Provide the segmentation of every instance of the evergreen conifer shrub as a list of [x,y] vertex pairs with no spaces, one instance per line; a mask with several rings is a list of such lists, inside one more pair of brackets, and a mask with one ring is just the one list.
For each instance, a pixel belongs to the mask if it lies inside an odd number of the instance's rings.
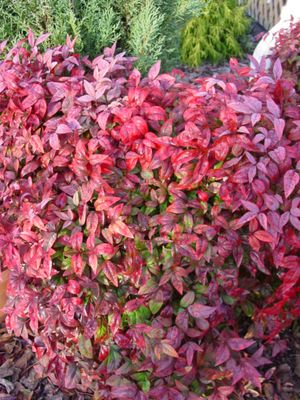
[[181,46],[181,58],[183,63],[193,67],[199,66],[202,62],[209,61],[215,63],[219,62],[232,56],[242,56],[243,52],[243,48],[241,42],[248,29],[249,23],[248,19],[245,14],[245,8],[238,5],[236,0],[220,0],[216,1],[212,0],[207,5],[201,15],[193,18],[188,22],[183,31]]
[[50,31],[51,35],[44,45],[49,46],[57,45],[63,42],[68,34],[72,37],[76,37],[75,49],[94,58],[104,47],[113,45],[117,40],[118,47],[124,49],[130,54],[138,58],[136,65],[142,72],[148,69],[157,59],[161,59],[164,69],[178,64],[180,59],[180,39],[182,30],[186,22],[192,17],[200,13],[207,0],[40,0],[14,0],[16,1],[2,0],[0,4],[0,40],[8,39],[11,45],[26,35],[29,28],[36,34]]

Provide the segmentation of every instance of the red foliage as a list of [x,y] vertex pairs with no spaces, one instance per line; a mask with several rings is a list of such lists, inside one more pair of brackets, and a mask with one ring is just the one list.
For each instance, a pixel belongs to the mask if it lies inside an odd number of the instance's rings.
[[279,58],[281,62],[284,72],[284,77],[291,80],[297,84],[298,93],[300,90],[300,84],[299,80],[300,70],[300,62],[299,58],[300,48],[300,22],[292,20],[289,29],[283,29],[279,31],[276,37],[275,45],[273,51],[271,58],[274,61]]
[[300,260],[299,255],[300,207],[299,178],[300,156],[300,120],[299,99],[291,82],[282,78],[280,62],[276,62],[272,73],[241,68],[235,60],[230,61],[232,72],[219,78],[207,78],[191,84],[176,80],[175,75],[159,74],[159,63],[154,65],[145,79],[131,66],[133,60],[108,48],[92,62],[72,53],[73,42],[41,54],[36,45],[39,40],[31,37],[29,50],[20,42],[0,64],[0,257],[2,269],[9,268],[10,277],[6,324],[8,329],[28,340],[40,361],[36,368],[62,388],[93,392],[95,399],[181,400],[190,399],[227,400],[235,392],[243,395],[252,384],[260,389],[262,378],[256,368],[270,362],[263,354],[265,343],[276,343],[276,335],[300,315]]

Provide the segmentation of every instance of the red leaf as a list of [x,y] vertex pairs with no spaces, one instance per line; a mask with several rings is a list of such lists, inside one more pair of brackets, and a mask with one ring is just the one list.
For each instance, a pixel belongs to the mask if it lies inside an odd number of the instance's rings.
[[108,257],[112,257],[115,253],[115,250],[113,245],[107,243],[103,243],[101,244],[100,244],[95,247],[95,251],[97,255],[100,255]]
[[52,148],[52,149],[57,150],[59,150],[61,146],[60,143],[60,141],[58,137],[57,133],[54,133],[50,135],[49,139],[49,143]]
[[150,80],[154,80],[158,75],[160,70],[161,62],[160,60],[158,61],[150,68],[148,73],[148,77]]
[[188,309],[189,312],[192,317],[197,318],[209,318],[209,316],[213,314],[216,310],[216,307],[212,307],[204,305],[199,303],[195,303],[195,304],[189,306]]
[[126,237],[133,239],[134,237],[130,230],[126,224],[120,220],[118,220],[116,221],[110,225],[109,229],[114,233],[119,234]]
[[233,339],[228,339],[227,343],[230,348],[235,351],[240,351],[245,349],[249,347],[255,343],[255,341],[241,338],[231,338]]
[[102,265],[103,271],[108,280],[112,282],[114,285],[114,286],[118,287],[118,272],[116,266],[110,261],[105,261]]
[[21,176],[23,177],[33,172],[38,168],[40,167],[40,165],[37,161],[34,161],[30,162],[26,165],[25,165],[21,171]]
[[80,254],[76,254],[71,256],[71,266],[77,276],[81,276],[83,272],[84,268],[84,264],[82,258]]
[[282,76],[282,68],[280,59],[278,58],[275,62],[273,66],[273,74],[276,80],[279,80]]
[[282,119],[275,119],[274,122],[275,133],[277,134],[278,140],[281,140],[283,135],[285,125],[285,121]]
[[121,199],[119,197],[109,196],[99,196],[97,200],[96,200],[94,204],[96,212],[97,211],[102,211],[107,209]]
[[90,97],[95,98],[95,94],[96,95],[94,86],[89,82],[85,80],[84,83],[84,87],[86,91],[86,92]]
[[226,362],[230,357],[230,352],[227,345],[222,345],[218,347],[215,354],[215,365],[218,366]]
[[270,233],[263,230],[259,230],[255,232],[254,235],[257,239],[263,242],[272,243],[274,240],[274,238]]
[[178,358],[179,356],[175,349],[169,344],[167,340],[163,340],[161,343],[161,351],[165,354],[171,357]]

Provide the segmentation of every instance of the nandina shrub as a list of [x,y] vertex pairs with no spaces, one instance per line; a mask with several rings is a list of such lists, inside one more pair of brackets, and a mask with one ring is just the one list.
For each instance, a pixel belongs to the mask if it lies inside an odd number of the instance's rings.
[[159,75],[159,63],[155,64],[144,79],[132,65],[133,60],[108,49],[92,61],[73,53],[73,41],[41,53],[37,46],[45,37],[35,39],[31,33],[28,39],[29,50],[22,42],[12,49],[0,66],[0,252],[1,268],[10,270],[6,323],[7,329],[24,338],[30,343],[38,359],[36,370],[66,390],[73,390],[96,399],[150,399],[173,400],[196,399],[225,400],[261,387],[261,381],[273,373],[268,368],[259,372],[257,368],[271,363],[266,356],[271,347],[274,356],[285,346],[276,336],[300,315],[299,254],[300,208],[299,181],[300,149],[299,98],[291,81],[283,79],[280,61],[275,63],[272,72],[266,73],[260,65],[257,72],[231,61],[231,72],[220,77],[200,79],[193,83],[183,83],[181,71]]
[[297,84],[298,93],[300,90],[300,82],[299,78],[300,70],[300,62],[299,58],[300,48],[300,21],[296,21],[292,20],[289,29],[283,29],[277,34],[273,51],[271,58],[273,62],[278,58],[280,59],[284,72],[284,76],[295,81]]

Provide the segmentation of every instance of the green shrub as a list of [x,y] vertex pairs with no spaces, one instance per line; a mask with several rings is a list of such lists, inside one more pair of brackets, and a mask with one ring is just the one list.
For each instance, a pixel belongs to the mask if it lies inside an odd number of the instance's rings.
[[30,27],[37,36],[45,31],[53,33],[44,46],[56,45],[64,41],[67,34],[77,37],[76,49],[92,56],[99,54],[104,47],[109,46],[117,41],[119,46],[124,49],[130,54],[138,57],[137,65],[143,72],[158,59],[162,60],[163,68],[168,68],[177,64],[180,59],[180,41],[182,29],[187,21],[194,16],[198,16],[207,0],[14,0],[0,0],[0,39],[9,39],[11,45],[26,35]]
[[81,44],[80,27],[74,12],[73,4],[71,0],[17,0],[13,1],[9,0],[1,0],[0,5],[0,40],[7,39],[12,44],[20,39],[25,37],[30,27],[36,35],[46,32],[51,32],[50,38],[46,41],[45,46],[57,45],[64,41],[67,34],[77,38],[77,49],[81,49]]
[[236,0],[220,0],[216,1],[210,1],[201,15],[190,20],[187,24],[183,31],[181,46],[181,54],[182,62],[191,66],[198,66],[205,61],[210,61],[216,63],[226,59],[231,56],[241,56],[243,53],[243,46],[241,45],[249,26],[249,20],[245,14],[245,8],[238,5]]

